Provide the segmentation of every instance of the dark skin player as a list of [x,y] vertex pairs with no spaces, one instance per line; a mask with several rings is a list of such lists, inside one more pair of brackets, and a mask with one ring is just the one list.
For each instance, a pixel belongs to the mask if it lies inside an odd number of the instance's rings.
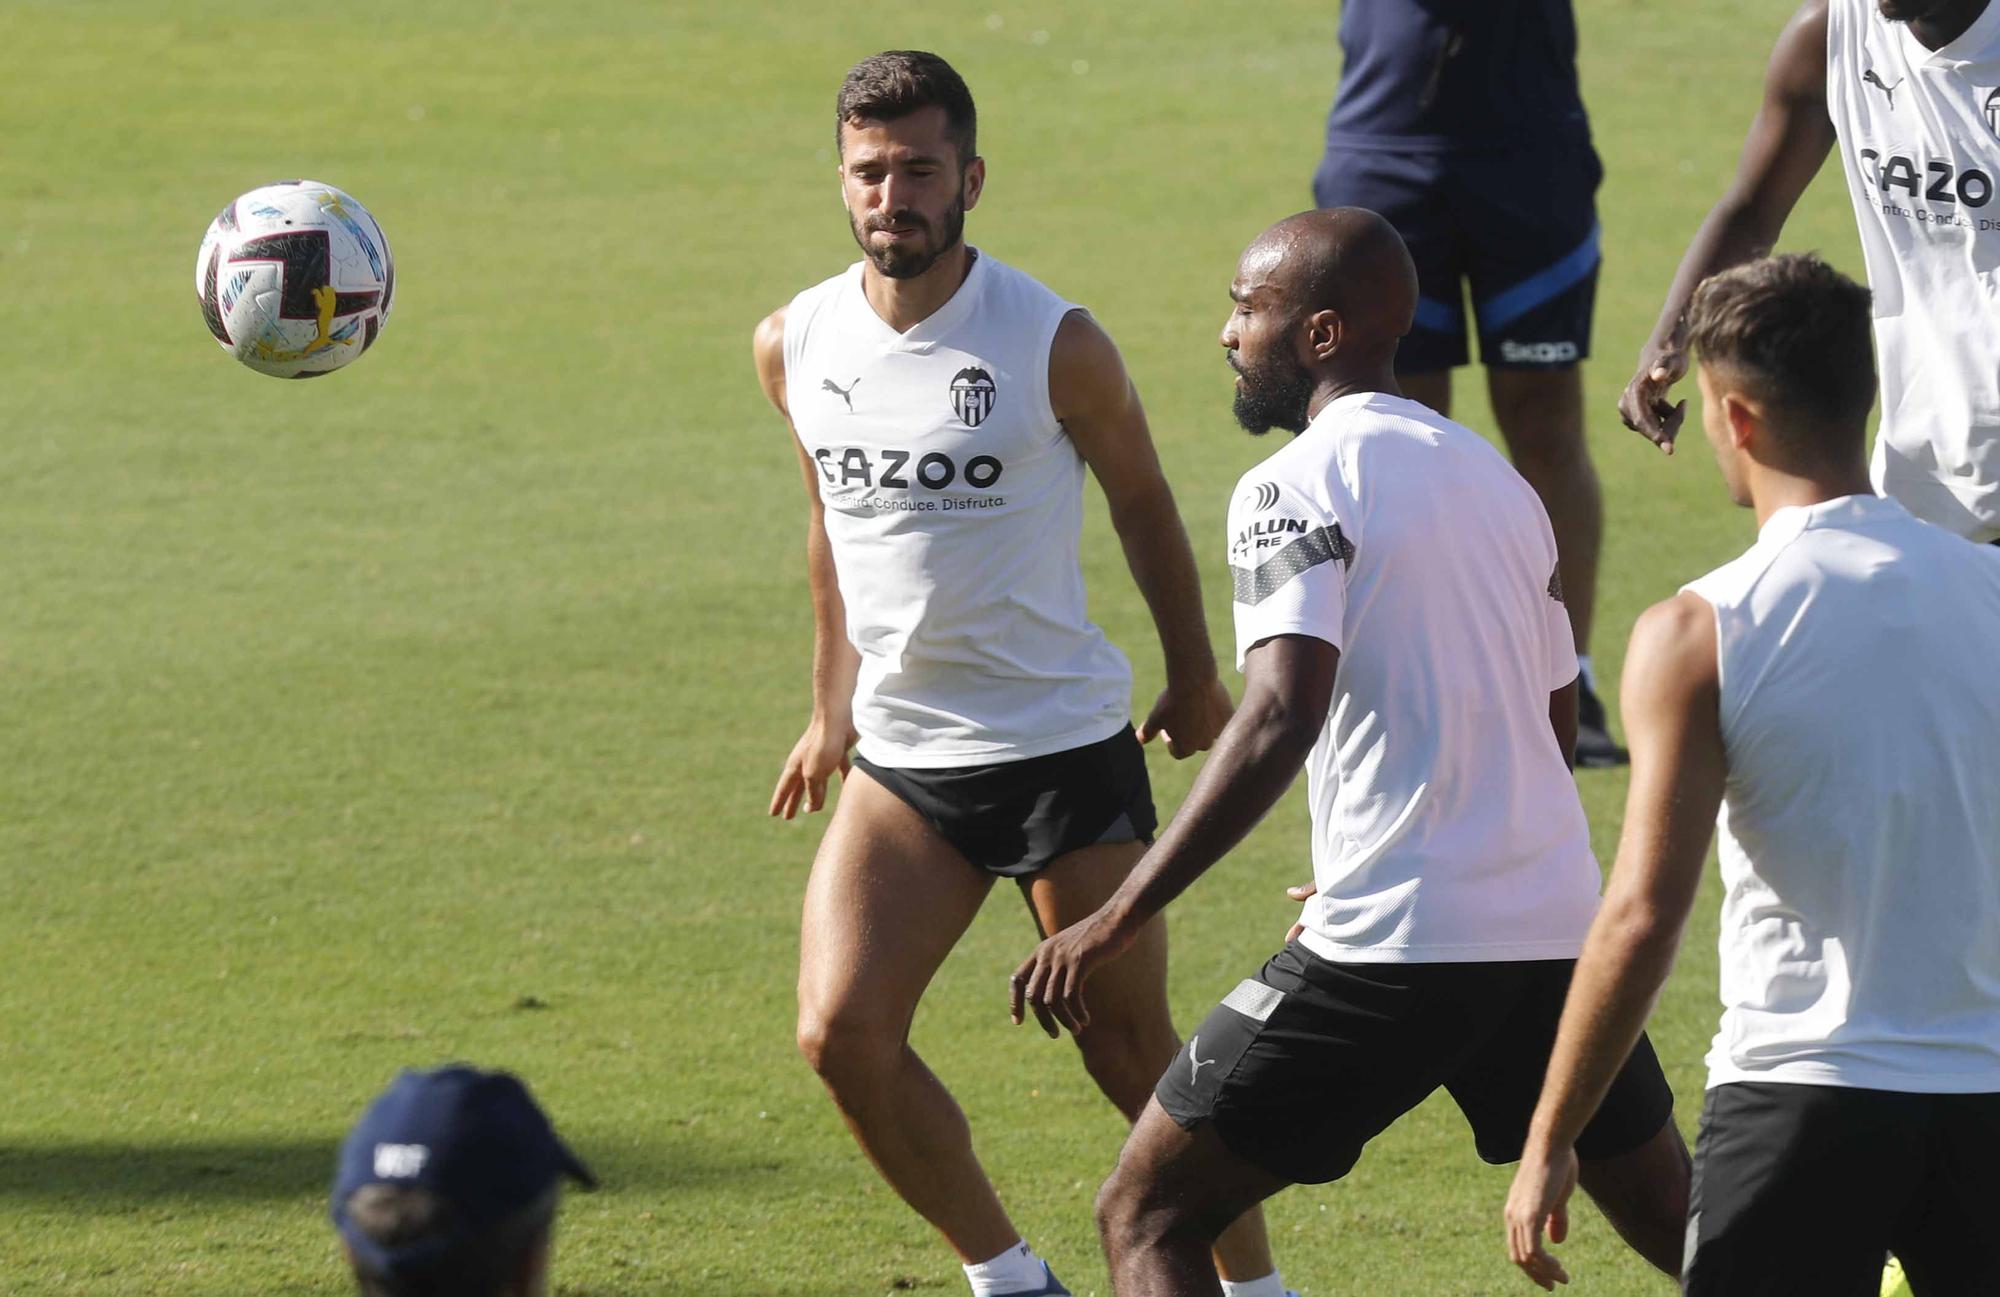
[[[1805,0],[1779,35],[1767,68],[1763,100],[1750,128],[1733,181],[1697,231],[1680,264],[1651,337],[1642,348],[1637,368],[1620,399],[1622,421],[1670,454],[1685,417],[1687,401],[1669,402],[1667,392],[1688,373],[1685,314],[1696,287],[1712,274],[1771,253],[1794,206],[1831,151],[1837,137],[1826,103],[1827,47],[1827,0]],[[1881,15],[1891,21],[1908,23],[1912,35],[1925,47],[1935,51],[1959,37],[1984,13],[1990,0],[1877,0]]]
[[[1091,1018],[1083,989],[1094,971],[1117,958],[1158,913],[1249,833],[1297,776],[1326,720],[1340,652],[1315,636],[1279,635],[1257,644],[1246,654],[1243,697],[1175,818],[1112,896],[1093,914],[1042,943],[1010,981],[1010,1013],[1017,1024],[1029,1010],[1050,1035],[1087,1028]],[[1398,341],[1409,328],[1416,302],[1415,272],[1399,237],[1383,218],[1359,208],[1306,212],[1271,227],[1244,252],[1230,293],[1236,305],[1219,339],[1237,376],[1235,412],[1247,429],[1302,431],[1324,406],[1348,393],[1399,392],[1392,365]],[[1151,1098],[1098,1198],[1098,1215],[1116,1292],[1158,1296],[1220,1292],[1208,1255],[1211,1242],[1228,1222],[1289,1183],[1233,1154],[1209,1124],[1185,1130]],[[1587,1164],[1583,1184],[1623,1234],[1661,1269],[1674,1269],[1681,1245],[1678,1213],[1652,1207],[1669,1168],[1685,1165],[1678,1135],[1670,1123],[1659,1136],[1625,1156]],[[1567,750],[1575,728],[1575,682],[1551,696],[1552,721]]]

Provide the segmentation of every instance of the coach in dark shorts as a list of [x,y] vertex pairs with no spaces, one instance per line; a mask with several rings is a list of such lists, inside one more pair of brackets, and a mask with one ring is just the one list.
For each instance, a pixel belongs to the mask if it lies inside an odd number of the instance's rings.
[[1318,207],[1361,206],[1386,216],[1405,240],[1418,269],[1419,299],[1413,326],[1397,354],[1397,378],[1404,394],[1450,415],[1451,370],[1470,363],[1470,333],[1476,331],[1496,420],[1518,470],[1534,486],[1550,517],[1562,558],[1561,575],[1581,663],[1577,763],[1586,766],[1623,764],[1594,685],[1589,654],[1602,523],[1601,490],[1585,443],[1579,363],[1588,356],[1601,241],[1594,196],[1603,173],[1592,145],[1575,72],[1576,28],[1568,0],[1344,0],[1339,24],[1344,66],[1313,188]]

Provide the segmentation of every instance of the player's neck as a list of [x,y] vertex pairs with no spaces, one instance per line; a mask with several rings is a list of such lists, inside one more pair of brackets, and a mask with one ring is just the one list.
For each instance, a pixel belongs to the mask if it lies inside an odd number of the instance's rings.
[[1954,0],[1933,13],[1910,21],[1911,34],[1927,49],[1935,51],[1957,39],[1965,33],[1987,8],[1989,0]]
[[1816,470],[1802,473],[1782,470],[1767,466],[1751,466],[1750,498],[1759,529],[1779,510],[1790,507],[1806,507],[1849,496],[1874,494],[1865,465],[1857,464],[1844,469]]
[[1403,394],[1396,382],[1392,366],[1386,364],[1379,367],[1370,367],[1367,371],[1353,374],[1325,374],[1321,376],[1307,405],[1308,420],[1315,418],[1326,406],[1343,397],[1358,394],[1381,393],[1399,397]]
[[973,254],[961,239],[920,275],[908,278],[891,278],[880,273],[872,263],[863,262],[863,294],[876,314],[898,333],[906,332],[933,314],[952,298],[967,278],[973,262]]

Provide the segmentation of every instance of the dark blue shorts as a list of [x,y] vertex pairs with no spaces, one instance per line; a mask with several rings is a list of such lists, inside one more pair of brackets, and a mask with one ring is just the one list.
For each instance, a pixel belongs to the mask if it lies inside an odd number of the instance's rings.
[[1464,288],[1468,283],[1483,363],[1494,368],[1559,369],[1587,358],[1600,252],[1594,196],[1602,177],[1602,166],[1589,142],[1581,140],[1535,150],[1489,153],[1398,153],[1330,147],[1314,178],[1314,197],[1319,207],[1356,206],[1378,211],[1400,231],[1416,263],[1420,296],[1415,325],[1400,347],[1396,364],[1400,372],[1438,371],[1469,363]]

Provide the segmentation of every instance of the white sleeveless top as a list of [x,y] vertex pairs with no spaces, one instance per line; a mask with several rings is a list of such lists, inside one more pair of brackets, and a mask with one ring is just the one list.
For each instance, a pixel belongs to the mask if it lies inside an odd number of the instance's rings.
[[1990,6],[1958,40],[1935,52],[1925,49],[1905,24],[1881,18],[1875,0],[1829,0],[1826,98],[1855,211],[1872,295],[1883,408],[1872,469],[1877,489],[1902,501],[1916,516],[1973,539],[2000,539],[2000,365],[1995,359],[2000,330],[2000,2]]
[[1057,326],[1074,307],[1023,273],[977,253],[966,279],[948,303],[903,334],[877,316],[862,291],[862,263],[798,295],[787,308],[784,343],[787,400],[793,426],[820,470],[818,483],[851,641],[862,657],[853,708],[860,756],[885,767],[946,768],[1023,759],[1097,743],[1130,723],[1130,664],[1087,617],[1079,557],[1084,462],[1050,408],[1048,361]]
[[2000,549],[1971,543],[1915,519],[1893,499],[1858,495],[1774,513],[1746,554],[1684,587],[1712,605],[1717,619],[1721,726],[1728,771],[1717,833],[1724,897],[1720,935],[1722,1020],[1707,1060],[1710,1086],[1737,1081],[1793,1082],[1916,1092],[2000,1092],[2000,671]]

